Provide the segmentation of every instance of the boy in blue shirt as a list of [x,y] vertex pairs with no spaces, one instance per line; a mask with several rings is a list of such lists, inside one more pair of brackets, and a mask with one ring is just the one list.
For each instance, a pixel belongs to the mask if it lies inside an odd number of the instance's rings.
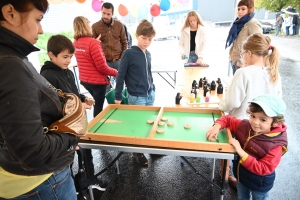
[[[140,105],[151,106],[154,104],[155,96],[155,87],[153,83],[151,68],[151,54],[147,49],[150,45],[155,35],[155,31],[152,23],[144,19],[140,23],[137,28],[136,32],[137,42],[137,46],[133,46],[125,51],[122,57],[118,73],[116,80],[115,99],[115,104],[120,104],[122,100],[122,92],[124,85],[124,80],[128,91],[128,104],[135,105]],[[133,153],[133,156],[139,164],[144,165],[148,165],[148,161],[143,153]]]

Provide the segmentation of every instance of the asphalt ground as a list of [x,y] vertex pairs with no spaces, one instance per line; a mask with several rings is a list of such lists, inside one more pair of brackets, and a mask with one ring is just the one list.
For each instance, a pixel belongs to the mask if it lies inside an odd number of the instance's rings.
[[[179,156],[147,155],[149,163],[147,167],[143,167],[136,163],[129,153],[125,153],[120,159],[120,168],[121,174],[115,177],[104,199],[120,200],[127,199],[167,199],[212,200],[219,199],[219,191],[214,188],[205,180],[193,172],[188,165],[179,163]],[[269,34],[273,45],[279,48],[281,55],[279,70],[282,78],[283,88],[283,98],[287,105],[287,110],[285,116],[286,122],[288,129],[289,150],[282,158],[281,162],[276,171],[276,178],[274,186],[270,192],[269,200],[298,200],[300,191],[299,185],[300,175],[299,171],[300,161],[299,153],[300,149],[300,140],[298,136],[300,104],[298,100],[300,96],[299,88],[300,84],[300,58],[299,54],[300,40],[297,36],[279,37]],[[225,38],[229,28],[211,28],[211,39],[209,40],[211,44],[210,71],[208,73],[217,76],[226,76],[228,69],[228,53],[224,48]],[[164,69],[171,67],[182,67],[178,63],[183,61],[178,60],[177,41],[159,41],[153,43],[149,49],[152,54],[153,61],[158,62],[160,67]],[[153,75],[154,81],[157,86],[156,95],[157,102],[173,102],[178,88],[174,89],[155,73]],[[109,163],[117,154],[113,151],[93,150],[95,173],[106,167]],[[212,159],[188,157],[187,159],[198,169],[196,170],[209,177],[212,167]],[[225,184],[225,192],[224,199],[233,200],[237,199],[236,191],[227,184]],[[111,179],[115,171],[115,167],[111,168],[101,176],[106,179]],[[74,166],[74,172],[77,173],[77,161],[75,157]],[[98,193],[95,199],[100,199],[103,193]],[[91,120],[92,111],[88,111]],[[215,169],[219,168],[219,161]],[[218,177],[218,170],[214,175]],[[216,178],[216,182],[218,183],[218,178]]]

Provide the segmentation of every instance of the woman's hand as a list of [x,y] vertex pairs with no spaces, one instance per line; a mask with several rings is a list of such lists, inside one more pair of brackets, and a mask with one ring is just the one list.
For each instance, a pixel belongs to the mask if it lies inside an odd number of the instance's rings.
[[115,104],[121,104],[121,101],[119,100],[115,100]]
[[100,37],[101,39],[101,34],[99,34],[99,36],[95,39],[98,40],[100,42],[101,42]]
[[202,64],[203,58],[201,57],[200,56],[196,62],[198,64]]
[[210,141],[213,141],[218,139],[218,133],[220,129],[221,128],[219,124],[215,124],[206,134],[206,138]]
[[181,54],[181,59],[184,60],[185,59],[185,55],[183,54]]

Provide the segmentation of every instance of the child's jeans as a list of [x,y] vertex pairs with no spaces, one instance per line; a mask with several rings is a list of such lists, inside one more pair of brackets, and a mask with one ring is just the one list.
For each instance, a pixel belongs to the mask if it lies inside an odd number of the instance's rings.
[[238,181],[237,182],[237,187],[238,199],[241,200],[267,200],[269,195],[269,192],[260,192],[251,190],[243,185]]
[[191,51],[188,59],[188,63],[196,63],[196,62],[198,59],[198,57],[195,53],[195,51]]
[[152,90],[148,97],[133,96],[128,93],[128,104],[131,105],[139,105],[152,106],[154,104],[155,98],[155,92]]

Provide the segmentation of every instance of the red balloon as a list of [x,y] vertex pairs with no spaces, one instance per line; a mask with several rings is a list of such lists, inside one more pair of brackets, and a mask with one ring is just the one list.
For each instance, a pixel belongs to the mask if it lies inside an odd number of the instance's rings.
[[152,7],[150,8],[150,12],[153,17],[155,17],[159,15],[160,13],[160,6],[156,4],[152,5]]
[[122,4],[120,4],[118,8],[118,11],[121,16],[126,16],[128,13],[128,9]]

